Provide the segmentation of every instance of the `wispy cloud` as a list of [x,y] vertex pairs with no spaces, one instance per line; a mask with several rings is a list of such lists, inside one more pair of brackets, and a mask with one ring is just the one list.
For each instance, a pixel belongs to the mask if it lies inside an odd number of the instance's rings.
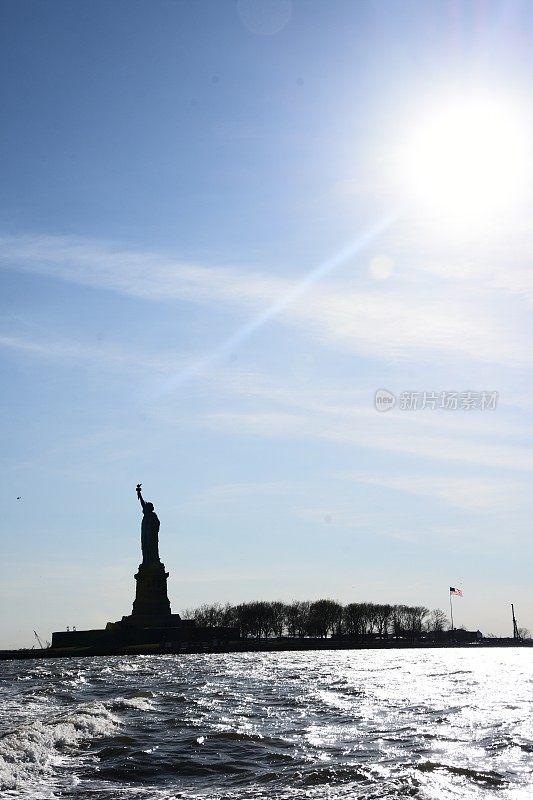
[[432,474],[375,475],[371,474],[355,473],[344,477],[362,485],[381,487],[399,492],[435,498],[451,505],[475,511],[482,510],[500,511],[515,506],[519,496],[525,492],[525,486],[506,480],[482,477],[466,477]]
[[[517,419],[500,418],[500,411],[474,414],[434,412],[426,413],[390,412],[386,415],[378,414],[372,406],[372,391],[363,387],[349,395],[338,387],[316,388],[290,380],[281,382],[256,371],[229,367],[203,377],[203,394],[209,396],[211,386],[220,398],[226,397],[232,406],[214,412],[200,405],[194,412],[176,414],[173,403],[151,405],[147,411],[157,424],[192,426],[230,434],[277,438],[305,438],[311,440],[324,440],[402,455],[417,456],[435,462],[459,462],[493,468],[529,472],[533,470],[533,453],[523,442],[527,437],[527,431]],[[102,369],[120,367],[127,373],[140,367],[168,375],[183,365],[184,357],[172,352],[127,350],[104,343],[93,345],[59,337],[44,339],[28,335],[0,333],[0,346],[36,357],[76,363],[96,364]],[[414,481],[409,485],[421,494],[430,492],[429,484]],[[441,491],[442,497],[461,497],[460,486],[450,486],[450,492]],[[499,414],[497,428],[491,414]]]
[[452,282],[462,285],[466,291],[469,286],[478,292],[495,295],[501,303],[502,296],[508,299],[519,298],[533,304],[533,274],[531,268],[533,257],[533,238],[529,221],[533,207],[524,218],[502,221],[491,230],[484,231],[484,235],[457,241],[443,234],[428,236],[428,231],[414,219],[407,219],[401,229],[389,240],[392,251],[398,254],[398,258],[409,265],[406,275],[411,281],[417,275],[424,274],[437,277],[445,284]]
[[339,386],[316,387],[290,379],[282,382],[256,371],[228,369],[213,372],[205,381],[205,387],[213,386],[219,398],[227,398],[230,407],[215,411],[199,407],[194,416],[177,415],[171,402],[162,403],[152,410],[158,422],[168,426],[177,425],[198,426],[218,433],[257,437],[332,441],[344,446],[356,446],[402,456],[420,457],[429,462],[447,462],[520,472],[533,471],[533,453],[528,445],[530,423],[527,416],[506,413],[503,407],[491,412],[405,412],[394,410],[385,414],[378,413],[373,406],[373,391],[363,383],[357,390],[350,392]]
[[275,411],[263,412],[228,412],[205,414],[201,424],[215,432],[230,432],[237,435],[250,435],[257,436],[320,439],[398,454],[416,456],[433,461],[452,461],[488,467],[531,472],[533,468],[533,453],[528,447],[494,443],[457,436],[453,437],[436,431],[430,435],[422,431],[408,431],[402,426],[386,425],[354,425],[353,421],[336,413],[319,417],[311,415],[280,413]]
[[480,530],[462,525],[433,524],[432,522],[414,524],[411,520],[408,528],[402,514],[396,509],[385,511],[360,512],[354,505],[333,503],[329,505],[302,507],[297,510],[297,514],[304,519],[322,526],[325,534],[336,536],[339,529],[349,530],[367,540],[368,536],[390,539],[413,544],[425,544],[429,541],[439,546],[449,546],[451,541],[455,549],[459,546],[471,547],[474,543],[477,548],[481,541],[488,541],[493,538],[493,533],[484,529]]
[[176,369],[180,362],[179,357],[170,353],[166,355],[159,353],[142,353],[137,350],[133,351],[127,351],[108,345],[92,345],[58,337],[45,339],[22,335],[0,334],[0,347],[13,350],[47,359],[72,362],[94,362],[99,364],[103,367],[115,368],[119,366],[136,368],[145,367],[155,371],[168,372]]
[[2,267],[66,281],[80,285],[109,290],[157,301],[184,300],[199,302],[225,302],[229,307],[252,306],[260,307],[275,300],[285,291],[287,283],[282,279],[228,267],[198,266],[150,252],[125,249],[112,243],[80,238],[53,236],[22,236],[18,237],[0,236],[0,263]]
[[[472,296],[466,296],[452,284],[436,296],[434,287],[422,283],[414,287],[412,280],[398,281],[390,286],[379,285],[354,287],[352,281],[322,281],[319,286],[306,280],[316,267],[310,264],[309,273],[284,278],[248,269],[188,264],[154,253],[126,250],[110,243],[66,237],[4,237],[0,238],[0,267],[21,271],[131,295],[158,302],[183,301],[212,305],[242,314],[270,316],[270,309],[275,308],[278,319],[323,344],[391,361],[406,358],[431,359],[435,352],[498,363],[530,364],[533,357],[524,337]],[[305,292],[295,290],[301,285],[305,285]]]
[[287,480],[285,481],[263,481],[217,484],[206,488],[189,498],[186,503],[186,511],[196,516],[206,516],[210,518],[214,513],[219,517],[230,514],[234,518],[240,508],[253,506],[255,514],[257,508],[263,504],[266,499],[270,503],[285,504],[296,496],[309,494],[309,485],[304,482]]
[[272,481],[268,482],[254,482],[221,484],[205,489],[197,498],[193,498],[193,502],[199,502],[203,505],[207,503],[217,505],[232,501],[237,498],[278,495],[305,489],[308,485],[304,482],[284,481]]

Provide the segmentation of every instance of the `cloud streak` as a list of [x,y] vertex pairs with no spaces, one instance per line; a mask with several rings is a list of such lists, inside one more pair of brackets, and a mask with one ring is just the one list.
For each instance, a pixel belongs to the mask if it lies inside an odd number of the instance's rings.
[[433,461],[448,461],[509,470],[533,472],[533,453],[528,447],[486,442],[457,435],[453,437],[445,433],[418,431],[416,435],[413,431],[392,423],[384,427],[382,423],[372,424],[368,417],[368,424],[356,423],[346,415],[341,417],[338,410],[330,414],[312,415],[271,411],[243,412],[225,411],[204,415],[202,421],[197,417],[197,423],[215,432],[229,432],[236,435],[314,439],[324,440],[402,455],[416,456]]
[[[507,509],[515,503],[519,492],[516,484],[506,481],[477,477],[473,478],[433,474],[418,474],[382,475],[355,473],[344,477],[363,485],[380,487],[400,492],[438,499],[448,504],[473,511],[486,510],[496,511]],[[522,491],[526,488],[521,486]]]
[[137,351],[127,351],[108,345],[92,345],[59,337],[43,339],[18,334],[0,333],[0,347],[47,359],[63,362],[92,362],[107,368],[116,369],[116,367],[133,368],[148,368],[157,372],[167,373],[176,369],[176,365],[180,361],[179,357],[170,353],[166,354],[156,353],[141,353]]
[[2,236],[0,240],[0,264],[3,268],[166,303],[176,301],[191,302],[250,316],[249,321],[237,327],[234,334],[203,357],[190,363],[184,373],[200,372],[210,367],[214,357],[228,353],[261,326],[274,318],[326,346],[388,361],[414,360],[430,361],[437,352],[452,358],[461,357],[487,363],[503,363],[519,366],[533,362],[526,338],[509,325],[506,319],[453,283],[435,294],[435,288],[423,281],[415,285],[410,278],[390,285],[369,286],[364,283],[354,289],[353,279],[324,280],[329,272],[359,252],[357,244],[338,254],[302,276],[291,279],[244,269],[186,264],[154,253],[126,250],[109,243],[65,237]]

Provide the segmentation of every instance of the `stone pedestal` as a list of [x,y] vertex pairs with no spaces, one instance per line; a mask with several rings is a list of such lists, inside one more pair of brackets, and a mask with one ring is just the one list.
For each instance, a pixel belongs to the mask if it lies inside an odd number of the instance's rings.
[[147,617],[158,618],[171,616],[171,610],[167,592],[167,582],[168,574],[165,570],[165,566],[160,562],[141,564],[135,577],[136,583],[136,597],[133,604],[132,617]]

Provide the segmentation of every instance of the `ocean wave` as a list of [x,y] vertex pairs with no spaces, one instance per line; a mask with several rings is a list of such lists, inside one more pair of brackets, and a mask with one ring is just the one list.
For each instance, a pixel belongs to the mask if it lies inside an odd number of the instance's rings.
[[122,710],[135,709],[141,711],[149,711],[154,709],[155,705],[151,698],[152,694],[141,694],[129,697],[118,697],[105,704],[111,708],[118,711]]
[[508,784],[504,777],[497,773],[492,771],[480,771],[472,768],[456,766],[444,763],[428,762],[422,762],[414,766],[421,772],[428,772],[441,771],[467,778],[476,782],[495,787],[501,787]]
[[38,720],[24,724],[0,736],[0,790],[12,790],[33,783],[45,774],[50,774],[61,759],[63,750],[76,747],[84,740],[112,733],[119,721],[115,718],[106,706],[100,703],[89,703],[78,707],[74,712],[42,721]]
[[319,768],[313,768],[304,773],[299,773],[297,783],[302,786],[333,785],[337,783],[370,782],[368,771],[357,767],[342,767],[327,766]]

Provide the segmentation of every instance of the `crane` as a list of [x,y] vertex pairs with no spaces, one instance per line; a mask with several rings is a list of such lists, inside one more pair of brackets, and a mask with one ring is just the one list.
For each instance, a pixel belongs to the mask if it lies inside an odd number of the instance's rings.
[[521,636],[518,628],[514,611],[514,604],[511,604],[512,613],[513,625],[513,639],[516,641],[520,641],[522,640],[522,636]]
[[35,630],[33,631],[34,635],[38,642],[41,649],[45,649],[49,647],[50,647],[50,642],[46,641],[46,647],[43,643],[41,639]]

